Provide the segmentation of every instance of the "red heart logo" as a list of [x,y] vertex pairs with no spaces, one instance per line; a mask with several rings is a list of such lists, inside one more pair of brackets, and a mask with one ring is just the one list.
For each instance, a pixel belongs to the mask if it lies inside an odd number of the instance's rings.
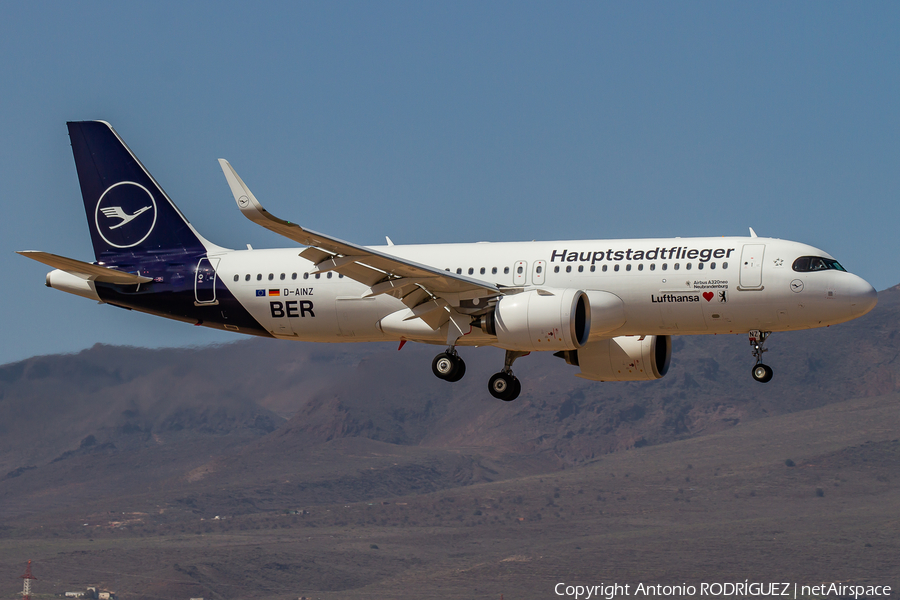
[[708,303],[714,297],[714,293],[712,292],[705,292],[703,293],[703,297]]

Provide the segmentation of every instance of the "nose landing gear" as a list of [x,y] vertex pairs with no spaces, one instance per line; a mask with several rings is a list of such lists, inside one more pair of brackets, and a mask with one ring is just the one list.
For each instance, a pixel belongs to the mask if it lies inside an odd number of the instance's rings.
[[763,346],[771,332],[752,330],[749,333],[749,341],[753,347],[752,354],[756,359],[756,363],[753,367],[751,373],[753,378],[757,381],[763,383],[769,382],[773,376],[773,372],[772,368],[762,363],[762,354],[768,350]]
[[504,367],[502,371],[497,373],[490,378],[488,386],[489,391],[494,397],[504,401],[511,401],[516,399],[519,395],[521,391],[521,384],[512,371],[512,364],[518,358],[530,354],[530,352],[513,351],[507,350],[505,356]]

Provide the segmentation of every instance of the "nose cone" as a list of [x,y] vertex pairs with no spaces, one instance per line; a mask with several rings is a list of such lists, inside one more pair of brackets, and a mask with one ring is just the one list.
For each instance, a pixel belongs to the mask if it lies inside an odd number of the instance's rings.
[[853,279],[849,283],[847,292],[850,302],[850,310],[855,318],[863,315],[871,311],[877,305],[877,292],[867,281],[857,276],[853,275]]

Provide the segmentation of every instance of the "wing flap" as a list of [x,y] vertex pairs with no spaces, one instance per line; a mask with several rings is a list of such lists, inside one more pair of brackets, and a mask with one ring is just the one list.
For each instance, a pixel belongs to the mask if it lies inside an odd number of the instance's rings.
[[430,297],[426,291],[419,287],[417,287],[400,299],[408,308],[413,308],[423,302]]
[[[382,271],[373,269],[365,265],[354,262],[350,262],[339,267],[331,269],[345,276],[360,282],[370,287],[385,279],[387,275]],[[338,256],[324,251],[314,247],[310,247],[302,251],[299,255],[304,258],[318,265],[323,262]]]

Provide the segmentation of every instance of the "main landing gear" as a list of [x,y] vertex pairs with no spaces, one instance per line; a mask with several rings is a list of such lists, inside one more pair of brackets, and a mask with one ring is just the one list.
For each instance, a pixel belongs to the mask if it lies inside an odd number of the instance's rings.
[[511,401],[516,399],[519,395],[521,391],[521,383],[513,373],[511,368],[513,363],[517,358],[528,355],[530,352],[524,352],[507,350],[505,356],[504,367],[502,371],[495,374],[489,379],[488,388],[492,396],[504,401]]
[[[503,370],[492,376],[489,381],[488,388],[492,396],[504,401],[511,401],[516,399],[521,391],[521,384],[512,371],[512,364],[519,357],[526,356],[530,352],[523,352],[506,350]],[[437,355],[432,362],[432,371],[438,378],[451,382],[459,381],[465,375],[466,369],[465,362],[458,355],[454,347],[450,346],[446,351]]]
[[432,364],[433,373],[439,378],[451,382],[459,381],[465,375],[466,369],[465,363],[461,357],[459,357],[454,347],[451,346],[444,352],[435,357]]
[[773,376],[773,372],[772,368],[762,363],[762,354],[768,350],[763,346],[771,332],[753,330],[749,332],[749,341],[753,347],[752,354],[756,359],[756,363],[753,367],[751,372],[754,379],[759,382],[766,383],[770,381]]

